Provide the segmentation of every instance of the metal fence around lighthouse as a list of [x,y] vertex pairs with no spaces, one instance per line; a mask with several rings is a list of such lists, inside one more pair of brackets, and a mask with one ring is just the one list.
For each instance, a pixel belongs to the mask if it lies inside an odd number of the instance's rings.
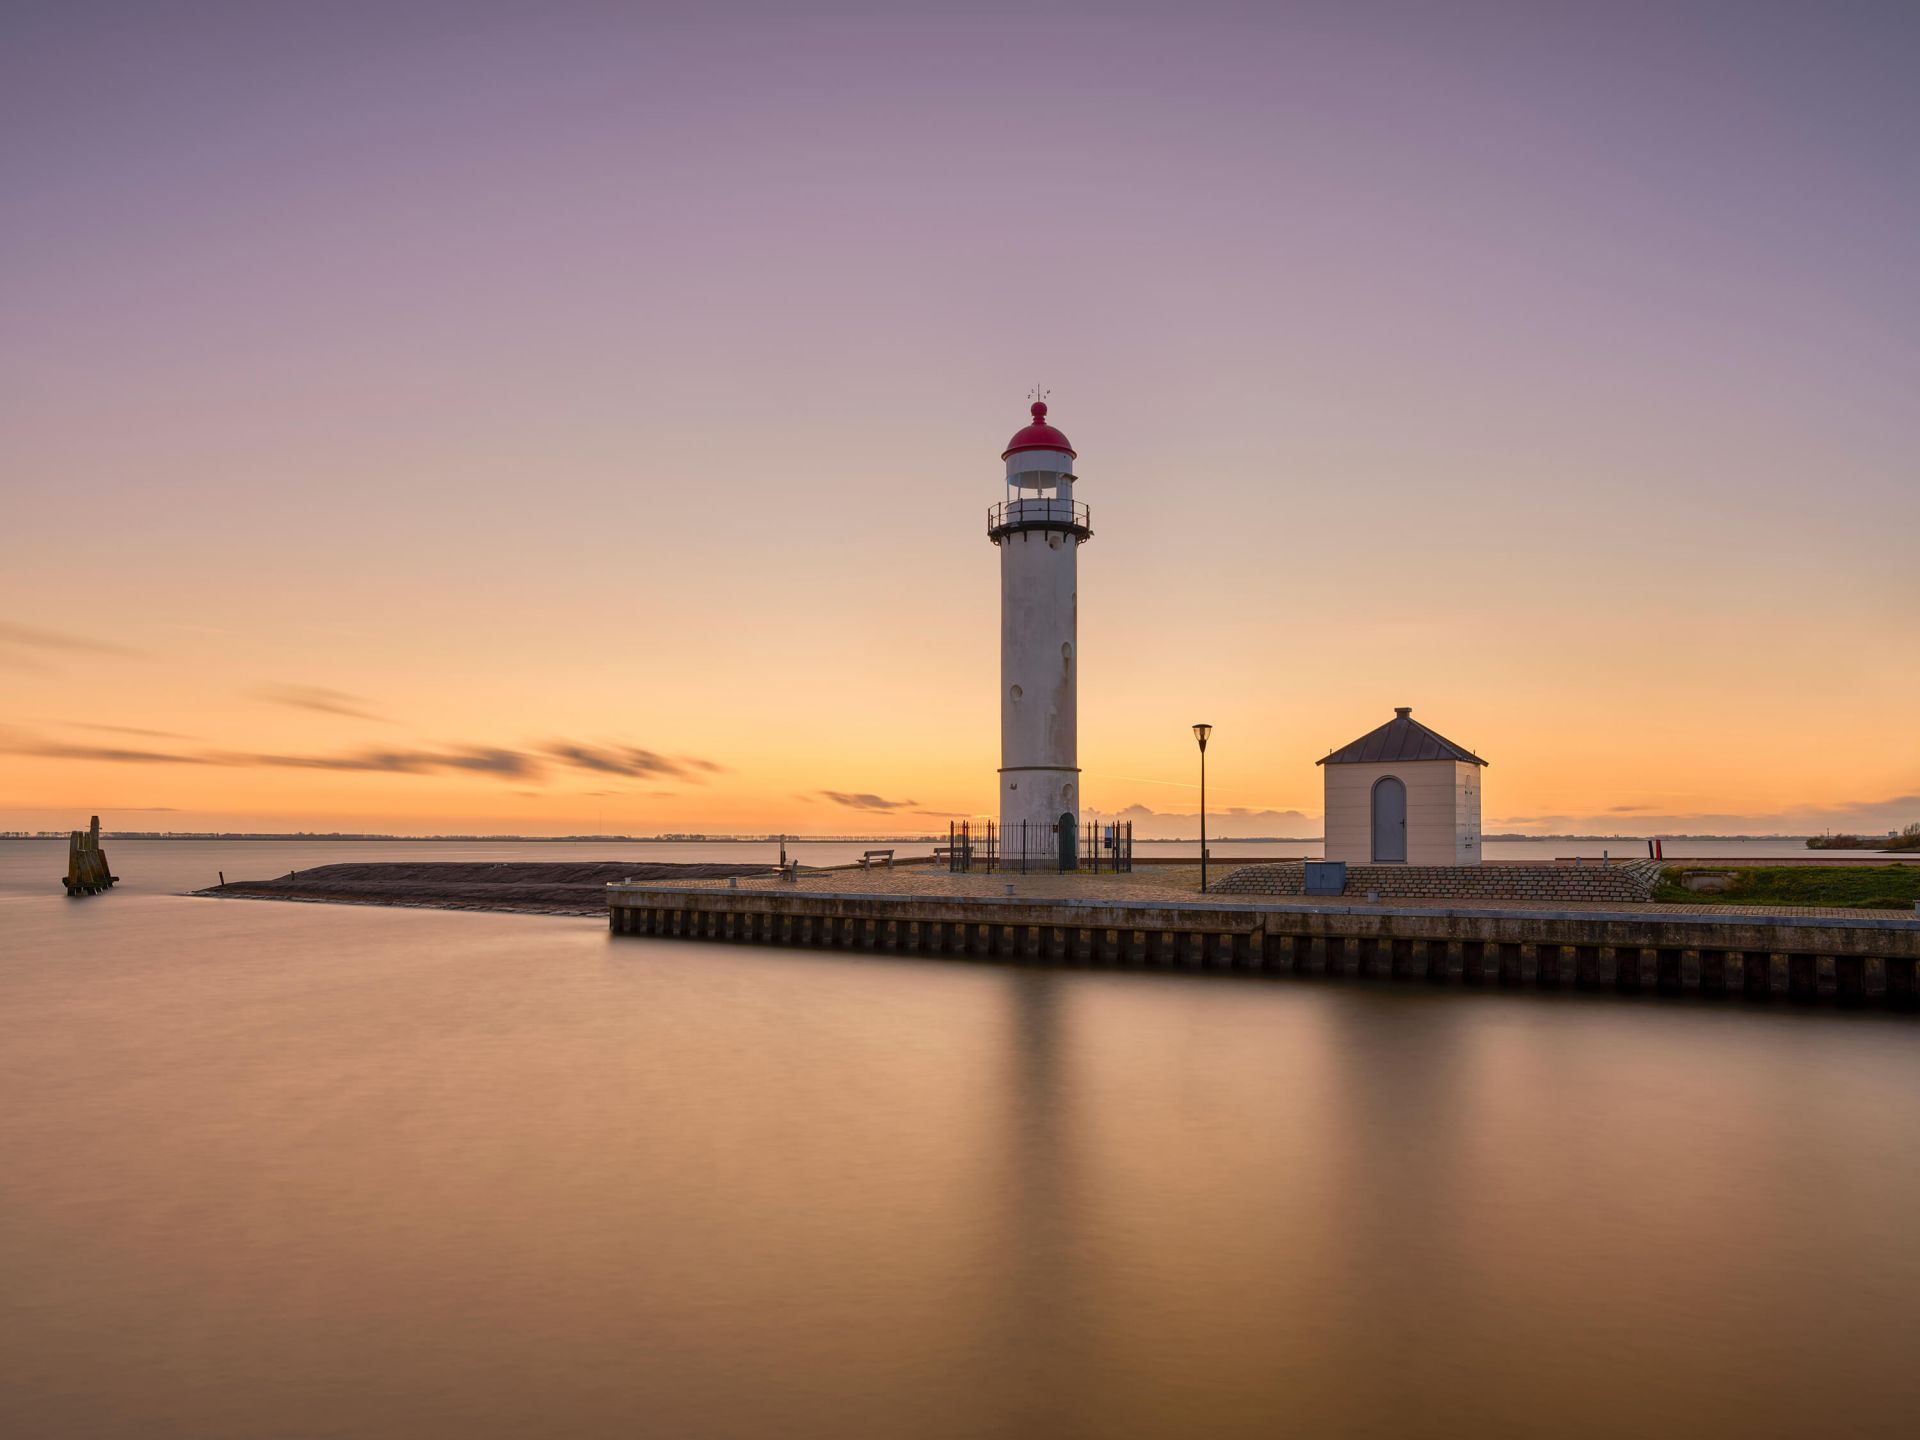
[[950,821],[949,843],[944,852],[953,873],[983,872],[1030,873],[1075,871],[1125,873],[1133,869],[1133,822],[1085,822],[1079,826],[1038,824],[1024,821],[1003,827],[993,821]]

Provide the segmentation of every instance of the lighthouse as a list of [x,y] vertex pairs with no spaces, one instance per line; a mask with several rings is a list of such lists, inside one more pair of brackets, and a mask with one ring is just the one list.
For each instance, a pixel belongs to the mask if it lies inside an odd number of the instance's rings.
[[1003,857],[1055,855],[1062,869],[1073,868],[1080,801],[1077,755],[1077,550],[1091,536],[1088,507],[1073,498],[1075,453],[1066,436],[1047,421],[1048,405],[1037,400],[1031,407],[1031,422],[1013,435],[1004,452],[1007,498],[989,509],[988,536],[1001,554],[1001,764],[999,774],[1000,849]]

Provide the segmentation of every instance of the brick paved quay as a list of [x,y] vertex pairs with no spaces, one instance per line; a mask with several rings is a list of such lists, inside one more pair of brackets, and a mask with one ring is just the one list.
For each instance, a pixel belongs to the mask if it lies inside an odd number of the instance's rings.
[[1415,896],[1364,900],[1199,894],[1197,866],[1158,866],[1125,875],[960,874],[913,865],[896,869],[804,871],[799,878],[610,885],[608,922],[613,933],[1009,961],[1356,978],[1420,979],[1426,982],[1911,1007],[1920,952],[1920,915],[1832,908],[1513,900],[1437,903]]
[[[1655,860],[1634,860],[1612,864],[1500,863],[1468,866],[1347,865],[1344,870],[1346,895],[1404,898],[1433,903],[1474,903],[1493,901],[1638,903],[1649,899],[1665,865]],[[1221,894],[1300,896],[1306,894],[1306,866],[1300,861],[1241,866],[1218,883]]]
[[[1006,897],[1009,892],[1021,899],[1155,903],[1177,896],[1217,903],[1272,908],[1275,903],[1256,891],[1230,891],[1223,888],[1224,875],[1237,867],[1215,867],[1211,876],[1215,889],[1203,898],[1198,865],[1158,865],[1128,874],[954,873],[920,864],[863,871],[856,867],[802,870],[796,883],[768,877],[739,878],[739,890],[784,895],[896,896],[923,899]],[[1373,905],[1354,893],[1335,899],[1313,900],[1290,894],[1284,897],[1284,908],[1344,912],[1417,907],[1454,913],[1520,910],[1737,917],[1753,914],[1759,908],[1710,903],[1602,902],[1520,897],[1491,900],[1384,895]],[[1782,917],[1852,919],[1873,916],[1920,920],[1905,911],[1864,911],[1851,907],[1764,907],[1763,914]],[[728,890],[726,878],[684,882],[669,880],[643,883],[679,890]]]

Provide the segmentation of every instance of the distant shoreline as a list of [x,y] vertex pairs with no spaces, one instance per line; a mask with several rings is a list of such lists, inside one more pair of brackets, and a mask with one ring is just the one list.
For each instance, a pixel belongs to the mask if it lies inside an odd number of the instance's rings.
[[[146,832],[102,830],[102,840],[256,841],[438,843],[479,843],[752,844],[945,843],[945,834],[861,834],[837,835],[751,834],[710,835],[706,834],[635,835],[625,834],[574,834],[557,836],[510,834],[447,834],[417,835],[335,832]],[[1802,834],[1703,834],[1658,832],[1650,834],[1538,834],[1488,833],[1482,840],[1504,842],[1600,842],[1632,844],[1649,840],[1734,842],[1749,841],[1803,842],[1813,837]],[[1322,844],[1324,836],[1213,836],[1208,844]],[[0,840],[66,840],[69,831],[0,832]],[[1199,836],[1136,838],[1136,844],[1198,844]]]

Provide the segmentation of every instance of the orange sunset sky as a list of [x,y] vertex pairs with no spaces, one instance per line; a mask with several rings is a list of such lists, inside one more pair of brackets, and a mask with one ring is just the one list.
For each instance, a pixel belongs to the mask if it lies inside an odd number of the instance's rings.
[[286,33],[266,10],[96,32],[48,15],[14,40],[0,76],[0,171],[11,208],[0,294],[0,827],[271,830],[922,833],[995,803],[998,567],[983,521],[1036,379],[1076,447],[1095,537],[1080,553],[1080,755],[1089,809],[1136,812],[1150,834],[1193,834],[1196,719],[1214,723],[1207,790],[1216,834],[1318,835],[1321,755],[1390,718],[1394,704],[1486,757],[1487,831],[1623,833],[1888,829],[1920,818],[1920,296],[1913,282],[1912,92],[1875,48],[1814,31],[1767,48],[1656,17],[1583,36],[1519,25],[1491,53],[1471,9],[1380,28],[1345,6],[1186,24],[1041,11],[967,17],[771,12],[750,29],[611,13],[544,25],[532,10]]

